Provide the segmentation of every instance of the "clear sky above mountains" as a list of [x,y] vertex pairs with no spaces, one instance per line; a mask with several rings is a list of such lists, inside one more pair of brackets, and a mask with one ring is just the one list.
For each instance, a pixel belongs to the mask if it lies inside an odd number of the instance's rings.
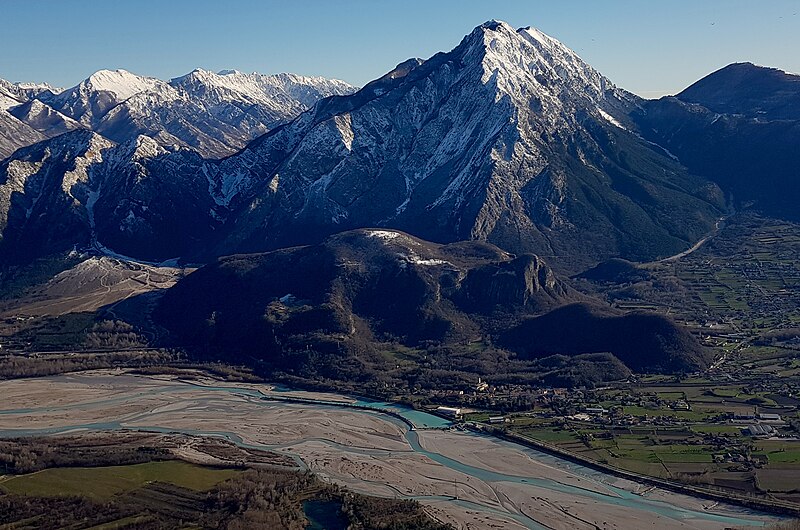
[[676,0],[672,1],[598,0],[491,0],[281,0],[0,0],[0,50],[0,77],[13,81],[47,82],[70,87],[100,68],[124,68],[135,73],[167,79],[200,67],[212,70],[233,69],[266,73],[288,72],[339,78],[360,86],[409,57],[428,57],[437,52],[450,50],[475,26],[494,17],[517,27],[532,25],[565,43],[618,85],[648,98],[678,92],[695,80],[731,62],[748,61],[800,73],[800,0]]

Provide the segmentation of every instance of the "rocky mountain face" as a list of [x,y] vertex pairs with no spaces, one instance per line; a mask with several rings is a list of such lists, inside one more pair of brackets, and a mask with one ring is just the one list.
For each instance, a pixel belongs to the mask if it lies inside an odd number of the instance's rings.
[[[163,146],[191,147],[206,157],[222,157],[236,152],[254,138],[296,117],[322,97],[352,93],[356,88],[342,81],[288,74],[266,75],[225,71],[217,74],[199,69],[168,82],[136,75],[124,70],[100,70],[73,88],[58,90],[42,86],[15,85],[4,81],[0,84],[0,96],[9,95],[15,100],[7,104],[10,114],[43,134],[39,139],[48,138],[79,127],[90,129],[116,142],[123,143],[142,135],[154,138]],[[0,144],[8,156],[16,148],[34,143],[22,140],[14,144],[7,142]]]
[[44,139],[43,135],[25,123],[17,119],[4,109],[0,109],[0,160],[6,158],[19,148],[33,144]]
[[426,61],[410,60],[351,96],[326,99],[300,118],[262,137],[238,155],[224,160],[215,176],[219,187],[239,191],[230,202],[234,210],[216,254],[259,250],[308,241],[336,231],[363,226],[383,226],[402,229],[435,241],[487,240],[513,251],[535,251],[564,266],[611,256],[645,259],[680,249],[712,227],[723,203],[717,187],[690,174],[666,153],[629,130],[629,115],[642,101],[609,82],[560,43],[532,28],[516,30],[501,22],[490,22],[475,29],[451,52],[438,54]]
[[15,117],[9,110],[22,104],[25,100],[25,96],[21,94],[18,88],[13,84],[0,80],[0,160],[6,158],[18,148],[35,143],[44,139],[43,135],[31,126]]
[[23,261],[62,250],[67,250],[79,243],[87,244],[90,240],[92,220],[91,213],[91,198],[95,166],[103,162],[104,152],[114,144],[100,136],[85,130],[79,130],[55,139],[17,150],[15,156],[0,163],[0,228],[2,235],[0,250],[6,261]]
[[9,113],[36,130],[46,137],[50,138],[82,127],[79,123],[36,99],[32,99],[24,103],[9,110]]
[[209,193],[207,180],[203,179],[204,160],[193,150],[184,149],[168,152],[150,137],[140,136],[107,151],[104,162],[94,173],[96,185],[90,202],[86,205],[91,215],[94,246],[107,254],[116,252],[146,260],[161,261],[188,255],[210,238],[213,232],[220,224],[220,219],[215,210],[217,206]]
[[646,138],[665,147],[693,172],[717,183],[724,191],[731,205],[737,209],[753,208],[766,215],[798,220],[800,215],[797,205],[800,200],[800,180],[797,169],[800,163],[800,76],[746,63],[731,65],[709,75],[676,96],[645,102],[631,114]]
[[189,254],[209,240],[221,221],[215,209],[219,207],[210,193],[208,182],[201,177],[206,163],[194,150],[167,151],[152,138],[141,136],[122,144],[116,144],[87,129],[80,129],[20,150],[0,164],[0,253],[5,261],[15,262],[78,248],[91,248],[110,255],[134,256],[139,259],[161,261]]
[[[340,81],[283,74],[268,76],[230,71],[217,74],[198,70],[168,83],[120,71],[100,71],[75,87],[61,91],[45,86],[16,85],[0,80],[0,160],[8,158],[0,164],[0,209],[2,237],[0,256],[3,261],[18,261],[71,249],[93,247],[103,252],[159,260],[200,253],[227,212],[217,192],[211,189],[207,175],[218,173],[214,160],[205,161],[201,154],[226,154],[276,125],[293,118],[324,95],[353,92],[354,88]],[[50,231],[63,229],[63,233],[54,239]],[[40,200],[44,189],[51,200]],[[89,160],[83,160],[84,153],[93,153]]]
[[58,89],[49,86],[29,85],[16,85],[0,79],[0,161],[12,154],[15,150],[78,128],[80,124],[37,100],[36,96],[43,93],[51,94]]

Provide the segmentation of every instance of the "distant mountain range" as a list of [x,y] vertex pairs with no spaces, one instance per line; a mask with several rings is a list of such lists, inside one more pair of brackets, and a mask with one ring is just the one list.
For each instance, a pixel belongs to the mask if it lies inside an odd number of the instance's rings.
[[166,82],[121,71],[100,71],[70,90],[0,83],[0,136],[6,153],[23,145],[0,164],[0,260],[17,262],[78,247],[156,261],[177,258],[199,261],[238,252],[255,252],[320,241],[329,234],[361,227],[395,228],[434,241],[485,240],[513,253],[535,252],[564,272],[577,272],[608,258],[647,260],[681,251],[710,231],[730,206],[763,208],[767,213],[796,215],[797,100],[797,76],[750,65],[731,65],[674,97],[648,102],[615,86],[560,42],[532,28],[515,29],[493,20],[474,29],[453,51],[405,62],[359,90],[343,82],[295,76],[196,71]]
[[[220,157],[233,154],[254,138],[296,117],[323,97],[353,93],[357,88],[342,81],[289,74],[268,75],[243,73],[231,70],[216,73],[197,69],[190,73],[166,82],[154,78],[139,76],[123,70],[100,70],[73,88],[61,90],[45,85],[16,85],[0,80],[0,116],[20,131],[31,129],[48,138],[80,127],[92,130],[116,142],[123,143],[142,135],[151,137],[164,147],[190,147],[207,157]],[[18,141],[0,141],[0,157],[8,156],[14,149],[34,142],[22,139]]]

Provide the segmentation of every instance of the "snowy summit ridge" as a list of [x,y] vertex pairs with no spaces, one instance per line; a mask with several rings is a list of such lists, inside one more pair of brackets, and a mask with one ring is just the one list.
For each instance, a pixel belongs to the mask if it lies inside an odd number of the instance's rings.
[[159,80],[154,78],[138,76],[122,69],[115,70],[99,70],[82,83],[88,90],[112,92],[118,101],[123,101],[140,92],[154,89],[159,84]]
[[[229,155],[242,148],[254,138],[295,117],[325,96],[351,94],[356,88],[342,81],[286,74],[267,75],[226,70],[219,74],[199,69],[169,81],[134,74],[124,69],[104,70],[96,72],[77,85],[68,89],[54,89],[48,85],[14,84],[0,80],[0,110],[36,101],[36,115],[48,116],[47,121],[40,118],[35,125],[19,115],[31,112],[20,108],[15,114],[24,124],[14,123],[19,138],[28,137],[30,141],[16,142],[4,149],[0,138],[0,158],[12,152],[14,148],[79,127],[85,127],[121,143],[143,134],[153,138],[166,147],[178,146],[191,147],[205,156],[218,157]],[[61,120],[57,129],[49,130],[44,124]],[[35,130],[28,131],[27,125]]]

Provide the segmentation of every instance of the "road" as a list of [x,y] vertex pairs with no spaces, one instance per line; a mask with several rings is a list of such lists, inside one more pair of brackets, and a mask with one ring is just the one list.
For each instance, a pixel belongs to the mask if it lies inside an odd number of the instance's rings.
[[718,234],[720,230],[724,227],[724,223],[730,216],[730,214],[717,220],[714,230],[709,233],[688,249],[672,256],[650,262],[640,264],[640,266],[645,267],[663,263],[676,261],[689,255],[696,251],[700,248],[707,242]]

